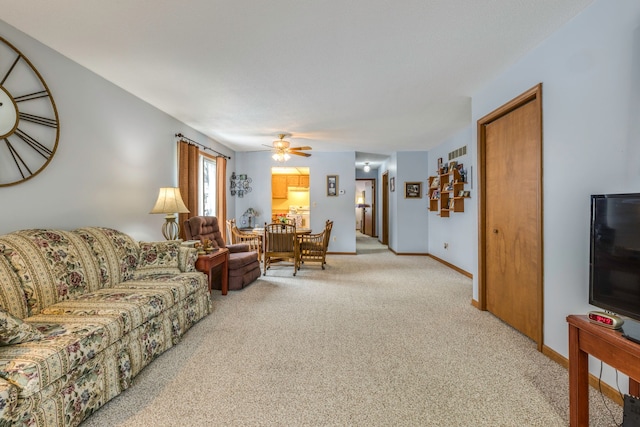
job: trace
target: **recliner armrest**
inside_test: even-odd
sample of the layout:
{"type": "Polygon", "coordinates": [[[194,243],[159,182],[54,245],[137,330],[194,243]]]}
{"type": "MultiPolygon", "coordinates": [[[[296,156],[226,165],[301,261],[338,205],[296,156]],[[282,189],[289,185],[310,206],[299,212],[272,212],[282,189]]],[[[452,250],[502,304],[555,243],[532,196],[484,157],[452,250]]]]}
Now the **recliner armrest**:
{"type": "Polygon", "coordinates": [[[231,253],[246,252],[250,252],[250,248],[248,244],[242,243],[239,243],[235,244],[230,244],[225,246],[229,249],[230,254],[231,253]]]}

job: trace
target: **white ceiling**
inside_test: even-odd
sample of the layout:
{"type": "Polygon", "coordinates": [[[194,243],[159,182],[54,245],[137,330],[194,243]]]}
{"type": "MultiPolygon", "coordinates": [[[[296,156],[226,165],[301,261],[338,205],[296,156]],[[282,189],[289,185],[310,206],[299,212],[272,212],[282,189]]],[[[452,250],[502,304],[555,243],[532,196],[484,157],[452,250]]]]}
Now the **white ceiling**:
{"type": "Polygon", "coordinates": [[[238,151],[256,150],[276,139],[278,133],[288,133],[292,145],[309,145],[320,151],[356,151],[361,161],[381,159],[393,151],[427,150],[468,125],[471,119],[470,96],[590,4],[593,0],[181,0],[0,0],[1,19],[197,130],[238,151]]]}

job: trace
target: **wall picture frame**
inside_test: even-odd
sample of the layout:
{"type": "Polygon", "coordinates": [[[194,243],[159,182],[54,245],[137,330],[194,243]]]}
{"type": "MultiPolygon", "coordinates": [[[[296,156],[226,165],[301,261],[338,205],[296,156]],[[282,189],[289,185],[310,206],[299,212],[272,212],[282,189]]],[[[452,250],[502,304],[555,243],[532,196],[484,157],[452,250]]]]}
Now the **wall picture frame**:
{"type": "Polygon", "coordinates": [[[422,198],[422,182],[405,182],[405,198],[410,199],[418,199],[422,198]]]}
{"type": "Polygon", "coordinates": [[[327,175],[327,196],[329,197],[338,196],[338,175],[327,175]]]}

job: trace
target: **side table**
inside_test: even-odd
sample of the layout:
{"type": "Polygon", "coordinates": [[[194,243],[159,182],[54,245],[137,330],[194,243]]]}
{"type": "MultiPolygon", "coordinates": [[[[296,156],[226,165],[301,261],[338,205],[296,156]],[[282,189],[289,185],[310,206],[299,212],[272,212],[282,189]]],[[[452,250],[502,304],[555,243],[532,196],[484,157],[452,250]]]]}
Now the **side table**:
{"type": "Polygon", "coordinates": [[[222,295],[227,295],[228,289],[228,264],[229,250],[226,248],[221,248],[216,251],[208,254],[199,255],[195,265],[197,270],[206,274],[208,278],[208,288],[210,293],[212,289],[212,277],[211,270],[215,267],[222,265],[222,278],[221,289],[222,295]]]}

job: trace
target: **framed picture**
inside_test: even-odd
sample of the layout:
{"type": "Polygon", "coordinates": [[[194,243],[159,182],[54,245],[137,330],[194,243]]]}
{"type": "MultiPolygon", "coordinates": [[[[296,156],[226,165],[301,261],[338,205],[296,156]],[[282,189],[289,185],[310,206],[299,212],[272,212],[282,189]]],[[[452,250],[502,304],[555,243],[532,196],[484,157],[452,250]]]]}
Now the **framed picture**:
{"type": "Polygon", "coordinates": [[[405,198],[421,198],[422,196],[422,182],[405,182],[405,198]]]}
{"type": "Polygon", "coordinates": [[[337,196],[338,194],[338,175],[327,175],[327,196],[337,196]]]}
{"type": "Polygon", "coordinates": [[[390,180],[390,190],[391,192],[395,192],[395,177],[391,177],[390,180]]]}
{"type": "Polygon", "coordinates": [[[443,163],[443,159],[441,156],[437,161],[437,173],[440,174],[442,173],[443,163]]]}

